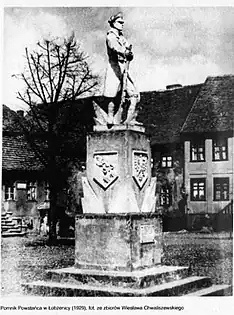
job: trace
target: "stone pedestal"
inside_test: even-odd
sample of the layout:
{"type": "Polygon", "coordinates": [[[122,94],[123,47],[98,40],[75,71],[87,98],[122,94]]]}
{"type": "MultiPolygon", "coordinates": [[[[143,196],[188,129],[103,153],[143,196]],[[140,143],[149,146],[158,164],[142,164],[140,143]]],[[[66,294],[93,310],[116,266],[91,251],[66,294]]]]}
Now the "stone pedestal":
{"type": "Polygon", "coordinates": [[[151,152],[149,139],[146,135],[142,126],[125,126],[119,125],[109,130],[105,128],[99,128],[87,136],[87,177],[83,179],[83,193],[82,204],[84,214],[76,216],[76,236],[75,259],[75,267],[82,269],[117,270],[133,271],[133,270],[152,267],[161,264],[162,244],[162,227],[160,218],[155,212],[155,198],[156,178],[151,178],[151,152]]]}
{"type": "Polygon", "coordinates": [[[84,197],[82,201],[83,211],[85,213],[147,213],[154,212],[155,208],[155,191],[156,179],[151,179],[151,153],[149,140],[143,131],[143,127],[139,128],[130,127],[120,128],[116,127],[112,130],[98,131],[89,134],[87,138],[87,178],[83,178],[83,185],[84,197]]]}
{"type": "Polygon", "coordinates": [[[161,264],[162,244],[162,231],[160,218],[155,214],[140,214],[94,214],[78,215],[76,218],[76,233],[75,256],[75,267],[82,269],[116,270],[131,271],[155,266],[161,264]]]}

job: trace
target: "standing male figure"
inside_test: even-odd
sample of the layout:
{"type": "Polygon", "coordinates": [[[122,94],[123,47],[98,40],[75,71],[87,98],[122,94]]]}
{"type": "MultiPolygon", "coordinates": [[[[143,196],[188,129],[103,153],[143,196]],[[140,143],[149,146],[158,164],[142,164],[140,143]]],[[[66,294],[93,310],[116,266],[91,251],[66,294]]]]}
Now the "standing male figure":
{"type": "MultiPolygon", "coordinates": [[[[108,22],[110,25],[111,29],[108,31],[106,39],[107,52],[109,61],[107,70],[106,75],[104,92],[104,96],[110,99],[108,107],[108,123],[113,124],[114,106],[112,101],[117,95],[117,93],[121,90],[123,83],[123,75],[125,67],[127,62],[130,62],[133,58],[133,54],[131,51],[131,47],[128,43],[122,32],[124,23],[122,12],[118,13],[118,14],[111,16],[108,22]]],[[[129,73],[128,73],[127,77],[126,86],[126,92],[127,96],[130,100],[130,105],[128,111],[127,117],[124,123],[129,123],[133,124],[136,123],[136,105],[140,98],[139,94],[129,73]]]]}

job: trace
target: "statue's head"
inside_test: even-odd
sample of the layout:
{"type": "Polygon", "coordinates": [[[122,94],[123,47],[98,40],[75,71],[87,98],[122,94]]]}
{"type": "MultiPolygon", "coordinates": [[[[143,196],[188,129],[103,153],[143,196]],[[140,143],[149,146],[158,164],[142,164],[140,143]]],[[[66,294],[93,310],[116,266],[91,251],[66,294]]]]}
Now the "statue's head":
{"type": "Polygon", "coordinates": [[[124,23],[123,15],[122,12],[120,12],[115,15],[113,15],[109,18],[108,22],[112,28],[114,28],[120,31],[122,31],[124,23]]]}

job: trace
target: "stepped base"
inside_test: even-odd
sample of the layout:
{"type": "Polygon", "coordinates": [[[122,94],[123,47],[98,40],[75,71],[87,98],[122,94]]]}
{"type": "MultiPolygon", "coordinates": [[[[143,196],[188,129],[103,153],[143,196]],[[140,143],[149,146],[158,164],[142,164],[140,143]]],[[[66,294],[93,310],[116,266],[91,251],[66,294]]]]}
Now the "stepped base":
{"type": "Polygon", "coordinates": [[[38,281],[27,283],[22,285],[26,294],[32,295],[51,296],[113,296],[127,296],[131,297],[142,296],[204,296],[212,295],[216,296],[227,295],[231,295],[231,286],[226,285],[212,286],[210,277],[193,276],[189,276],[187,267],[157,266],[143,270],[136,270],[132,272],[120,271],[101,271],[78,269],[73,267],[55,270],[48,270],[47,275],[48,279],[44,281],[38,281]]]}
{"type": "Polygon", "coordinates": [[[232,296],[232,287],[231,285],[227,285],[223,284],[225,285],[212,285],[212,286],[207,288],[201,289],[197,291],[186,294],[185,296],[232,296]]]}
{"type": "Polygon", "coordinates": [[[232,296],[232,286],[226,285],[216,285],[200,289],[201,286],[208,286],[210,279],[206,277],[190,277],[185,279],[179,280],[173,282],[142,289],[120,288],[110,286],[104,288],[100,286],[88,285],[79,285],[68,283],[38,281],[23,285],[24,289],[30,294],[34,295],[49,296],[64,296],[68,297],[77,296],[99,296],[113,297],[122,296],[128,297],[147,296],[196,296],[232,296]],[[192,293],[185,293],[192,289],[192,293]]]}
{"type": "Polygon", "coordinates": [[[127,296],[131,297],[142,296],[180,296],[186,294],[192,288],[198,289],[206,287],[210,284],[210,279],[206,277],[197,277],[195,276],[182,279],[167,283],[155,285],[147,288],[142,288],[138,289],[130,288],[118,287],[110,285],[105,287],[101,286],[100,284],[96,285],[86,284],[78,284],[55,282],[38,281],[23,285],[25,289],[27,289],[28,293],[35,294],[51,296],[118,296],[127,296]]]}
{"type": "Polygon", "coordinates": [[[146,288],[155,285],[164,283],[178,279],[182,279],[188,276],[188,267],[160,266],[153,267],[141,270],[129,271],[108,271],[96,270],[78,269],[74,267],[67,268],[55,270],[48,270],[47,276],[49,281],[64,283],[83,284],[89,284],[97,286],[110,286],[129,288],[146,288]]]}
{"type": "Polygon", "coordinates": [[[18,221],[19,217],[12,217],[12,212],[7,212],[2,214],[1,215],[1,236],[4,237],[19,237],[27,235],[27,225],[21,222],[21,225],[18,221]]]}

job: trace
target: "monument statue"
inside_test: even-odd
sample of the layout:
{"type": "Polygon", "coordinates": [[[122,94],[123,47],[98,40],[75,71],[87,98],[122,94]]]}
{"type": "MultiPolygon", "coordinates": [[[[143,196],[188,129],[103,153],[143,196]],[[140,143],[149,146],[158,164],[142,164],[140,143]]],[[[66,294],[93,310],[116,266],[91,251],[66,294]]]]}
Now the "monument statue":
{"type": "Polygon", "coordinates": [[[108,64],[106,74],[104,90],[104,96],[109,99],[108,110],[108,115],[94,102],[94,107],[96,114],[96,118],[95,120],[97,125],[106,125],[110,126],[118,124],[139,124],[136,120],[137,113],[136,106],[140,99],[139,93],[129,72],[129,65],[133,58],[132,47],[123,35],[123,28],[124,22],[123,15],[120,11],[118,14],[111,16],[108,22],[110,26],[110,30],[107,32],[106,41],[108,60],[108,64]],[[123,105],[127,99],[130,103],[127,113],[127,117],[123,120],[123,105]],[[115,111],[113,100],[118,98],[119,108],[115,111]]]}
{"type": "MultiPolygon", "coordinates": [[[[103,296],[130,297],[198,295],[220,295],[230,289],[230,296],[233,289],[231,285],[213,285],[210,277],[190,276],[190,268],[186,266],[170,266],[162,264],[163,248],[162,218],[156,206],[156,177],[152,177],[150,140],[143,125],[138,125],[135,120],[136,116],[136,105],[139,98],[134,84],[128,71],[129,64],[133,57],[130,46],[122,35],[123,17],[120,13],[109,18],[111,29],[107,34],[107,50],[109,58],[105,89],[105,95],[113,99],[120,91],[121,97],[118,109],[114,111],[114,106],[111,101],[107,113],[94,103],[96,114],[96,126],[87,134],[86,155],[86,176],[82,177],[82,197],[76,207],[82,206],[82,213],[77,213],[75,220],[75,266],[53,270],[48,270],[47,281],[35,281],[23,286],[33,295],[37,294],[59,296],[103,296]],[[130,98],[130,104],[127,114],[122,109],[126,97],[130,98]]],[[[81,310],[87,309],[82,306],[81,310]]]]}

